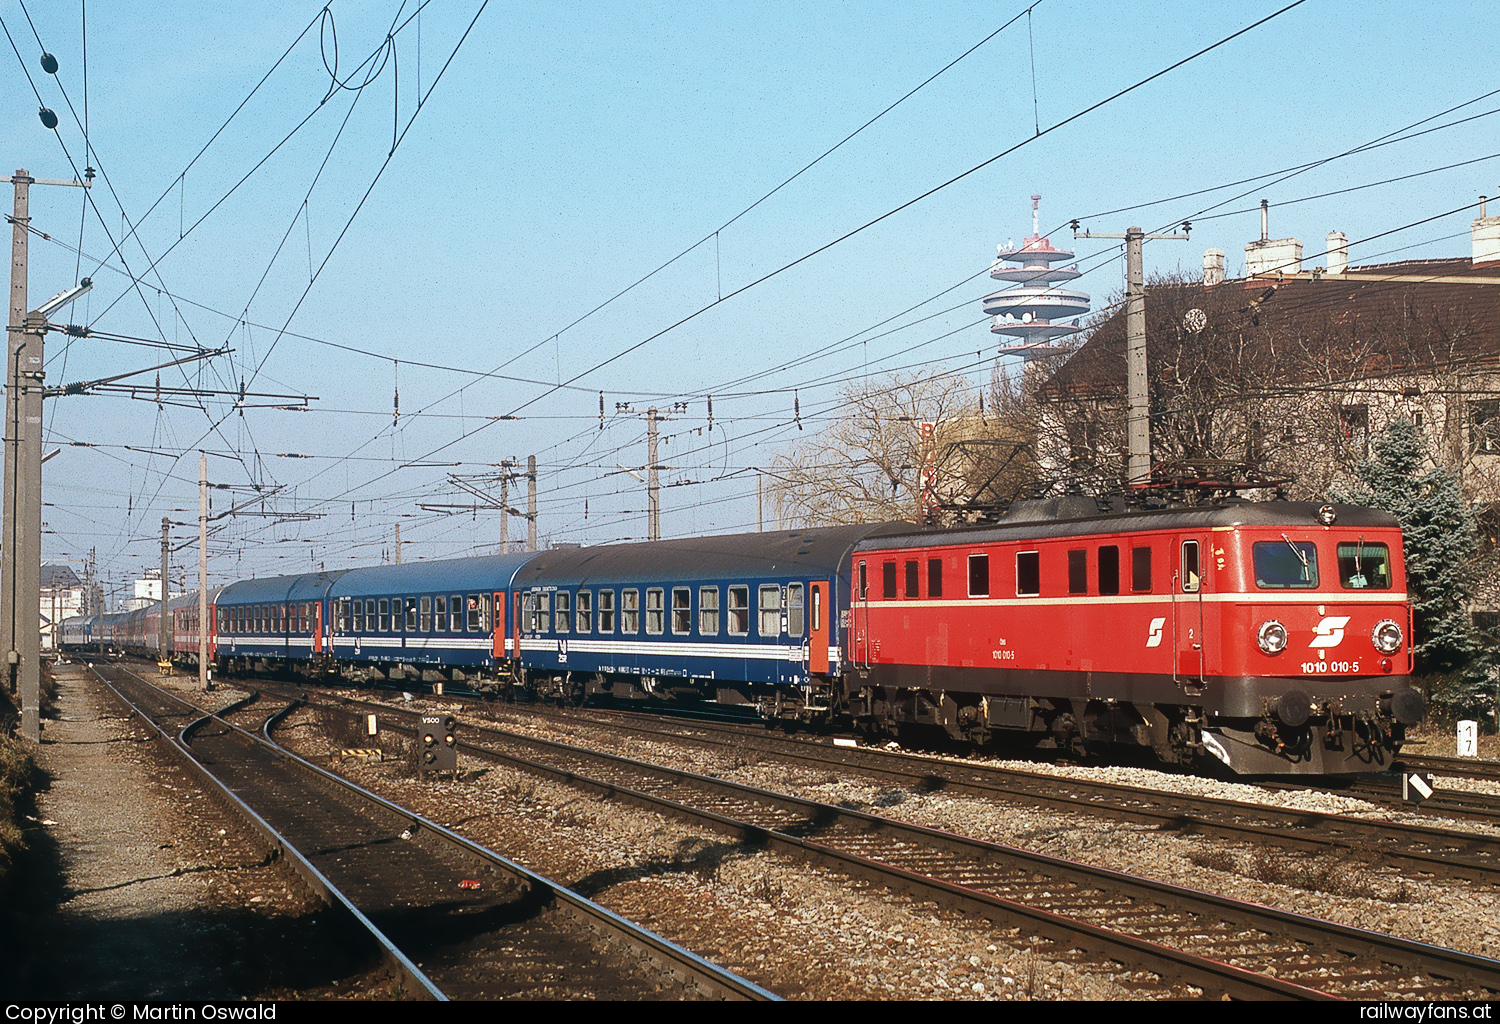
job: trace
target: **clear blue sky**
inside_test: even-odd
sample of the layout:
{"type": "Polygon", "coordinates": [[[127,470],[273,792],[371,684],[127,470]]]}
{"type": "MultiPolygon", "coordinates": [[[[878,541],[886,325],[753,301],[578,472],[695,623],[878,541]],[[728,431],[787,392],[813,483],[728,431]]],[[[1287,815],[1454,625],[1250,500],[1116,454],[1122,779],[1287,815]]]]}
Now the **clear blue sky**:
{"type": "MultiPolygon", "coordinates": [[[[663,535],[755,528],[754,472],[797,436],[792,404],[814,430],[849,376],[928,359],[951,368],[994,358],[977,299],[996,285],[981,275],[895,323],[962,305],[962,309],[776,373],[984,271],[999,244],[1030,232],[1030,193],[1041,192],[1043,229],[1068,248],[1071,217],[1100,232],[1194,219],[1192,241],[1148,244],[1148,272],[1199,268],[1205,247],[1224,249],[1236,274],[1267,197],[1273,237],[1299,236],[1311,258],[1333,228],[1350,236],[1353,263],[1468,254],[1470,209],[1362,244],[1358,241],[1500,192],[1500,158],[1317,200],[1306,198],[1500,153],[1500,113],[1329,163],[1293,177],[1228,188],[1227,183],[1335,156],[1499,88],[1491,5],[1310,1],[1064,126],[1046,130],[1286,5],[1042,1],[1028,20],[1020,3],[488,5],[460,0],[330,5],[331,23],[314,3],[87,5],[89,156],[59,85],[84,117],[83,5],[0,0],[0,16],[22,56],[0,49],[0,163],[46,178],[69,178],[88,161],[103,170],[86,215],[79,189],[33,187],[31,262],[31,305],[91,274],[97,287],[69,318],[118,335],[236,350],[191,369],[162,371],[163,385],[316,396],[309,412],[234,407],[223,396],[162,405],[112,395],[49,402],[45,556],[78,565],[91,546],[114,582],[156,563],[161,518],[196,519],[197,450],[208,449],[215,511],[273,486],[272,516],[226,520],[210,545],[213,580],[380,562],[401,523],[407,561],[491,550],[499,535],[495,515],[435,516],[419,504],[468,502],[445,478],[539,456],[543,538],[594,543],[646,535],[644,487],[618,469],[645,463],[644,421],[615,407],[688,404],[663,430],[663,535]],[[626,296],[580,321],[590,310],[726,223],[800,168],[1018,14],[1017,21],[782,190],[626,296]],[[716,301],[1018,144],[987,167],[742,294],[716,301]],[[188,165],[289,46],[287,58],[195,163],[188,165]],[[55,134],[41,127],[32,82],[63,121],[55,134]],[[26,11],[61,70],[46,76],[26,11]],[[565,390],[554,387],[618,355],[565,390]],[[136,238],[110,251],[144,217],[136,238]]],[[[49,335],[48,383],[102,378],[171,359],[159,349],[49,335]]],[[[1101,242],[1076,244],[1096,308],[1121,287],[1121,264],[1101,242]]],[[[1500,110],[1499,93],[1423,127],[1500,110]]]]}

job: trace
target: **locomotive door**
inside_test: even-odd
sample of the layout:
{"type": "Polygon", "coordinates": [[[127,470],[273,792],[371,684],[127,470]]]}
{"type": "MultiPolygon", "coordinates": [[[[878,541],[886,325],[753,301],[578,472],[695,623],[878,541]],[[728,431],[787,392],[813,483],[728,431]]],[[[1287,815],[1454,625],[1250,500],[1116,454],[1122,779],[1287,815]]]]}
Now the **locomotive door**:
{"type": "Polygon", "coordinates": [[[1176,661],[1173,668],[1175,681],[1187,686],[1199,687],[1203,684],[1204,662],[1203,570],[1199,542],[1195,540],[1183,540],[1178,549],[1179,558],[1176,571],[1173,576],[1173,633],[1176,661]]]}
{"type": "Polygon", "coordinates": [[[830,666],[829,652],[830,644],[829,606],[828,599],[830,581],[814,581],[809,584],[810,596],[808,612],[808,669],[811,674],[828,674],[830,666]]]}

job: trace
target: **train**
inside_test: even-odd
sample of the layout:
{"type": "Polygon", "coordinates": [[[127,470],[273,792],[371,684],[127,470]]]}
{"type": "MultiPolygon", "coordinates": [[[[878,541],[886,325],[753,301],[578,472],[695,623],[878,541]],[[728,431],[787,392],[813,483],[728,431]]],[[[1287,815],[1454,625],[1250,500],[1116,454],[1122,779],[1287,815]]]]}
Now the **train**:
{"type": "MultiPolygon", "coordinates": [[[[1069,495],[1014,503],[1006,515],[986,525],[933,530],[902,523],[850,525],[569,548],[253,579],[229,584],[209,593],[208,656],[218,675],[278,672],[363,684],[386,683],[564,700],[713,702],[790,727],[846,729],[873,740],[925,731],[981,747],[1004,739],[1081,756],[1120,745],[1148,752],[1162,763],[1251,775],[1356,773],[1388,766],[1427,706],[1413,685],[1412,613],[1407,594],[1399,524],[1386,512],[1349,505],[1277,501],[1152,508],[1069,495]]],[[[114,648],[161,659],[158,605],[63,623],[64,646],[114,648]]],[[[191,667],[198,661],[198,598],[193,594],[169,599],[169,659],[191,667]]]]}

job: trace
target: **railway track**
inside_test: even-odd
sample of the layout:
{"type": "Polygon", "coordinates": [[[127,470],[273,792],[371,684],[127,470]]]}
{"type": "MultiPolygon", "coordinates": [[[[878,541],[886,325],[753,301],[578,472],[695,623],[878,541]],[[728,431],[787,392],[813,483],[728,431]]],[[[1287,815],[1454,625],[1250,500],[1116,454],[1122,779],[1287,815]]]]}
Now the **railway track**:
{"type": "MultiPolygon", "coordinates": [[[[465,998],[774,998],[771,994],[430,821],[320,769],[232,722],[247,713],[248,699],[210,716],[125,669],[112,669],[106,685],[185,756],[256,824],[276,852],[288,858],[334,906],[342,907],[364,936],[407,980],[409,993],[434,999],[465,998]]],[[[263,726],[268,734],[277,715],[263,726]]]]}
{"type": "Polygon", "coordinates": [[[555,742],[465,726],[480,739],[465,750],[598,795],[643,806],[736,837],[747,849],[770,848],[914,894],[998,925],[1009,939],[1035,942],[1058,951],[1081,949],[1115,965],[1114,976],[1153,994],[1280,998],[1385,998],[1476,999],[1500,993],[1500,962],[1429,946],[945,832],[555,742]]]}

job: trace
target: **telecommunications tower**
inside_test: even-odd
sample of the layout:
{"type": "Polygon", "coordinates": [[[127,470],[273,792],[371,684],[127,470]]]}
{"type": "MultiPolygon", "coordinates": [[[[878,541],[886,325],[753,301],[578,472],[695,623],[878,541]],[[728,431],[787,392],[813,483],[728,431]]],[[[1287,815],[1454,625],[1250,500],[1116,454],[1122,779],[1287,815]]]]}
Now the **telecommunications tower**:
{"type": "Polygon", "coordinates": [[[1072,281],[1081,275],[1076,266],[1051,266],[1073,258],[1074,252],[1055,248],[1039,232],[1039,193],[1031,196],[1033,204],[1033,230],[1020,247],[998,246],[998,259],[992,264],[990,275],[994,280],[1011,282],[1015,285],[982,297],[983,311],[992,317],[990,332],[1003,336],[999,354],[1019,356],[1026,360],[1071,350],[1067,338],[1081,330],[1078,319],[1090,310],[1088,294],[1056,287],[1056,283],[1072,281]]]}

